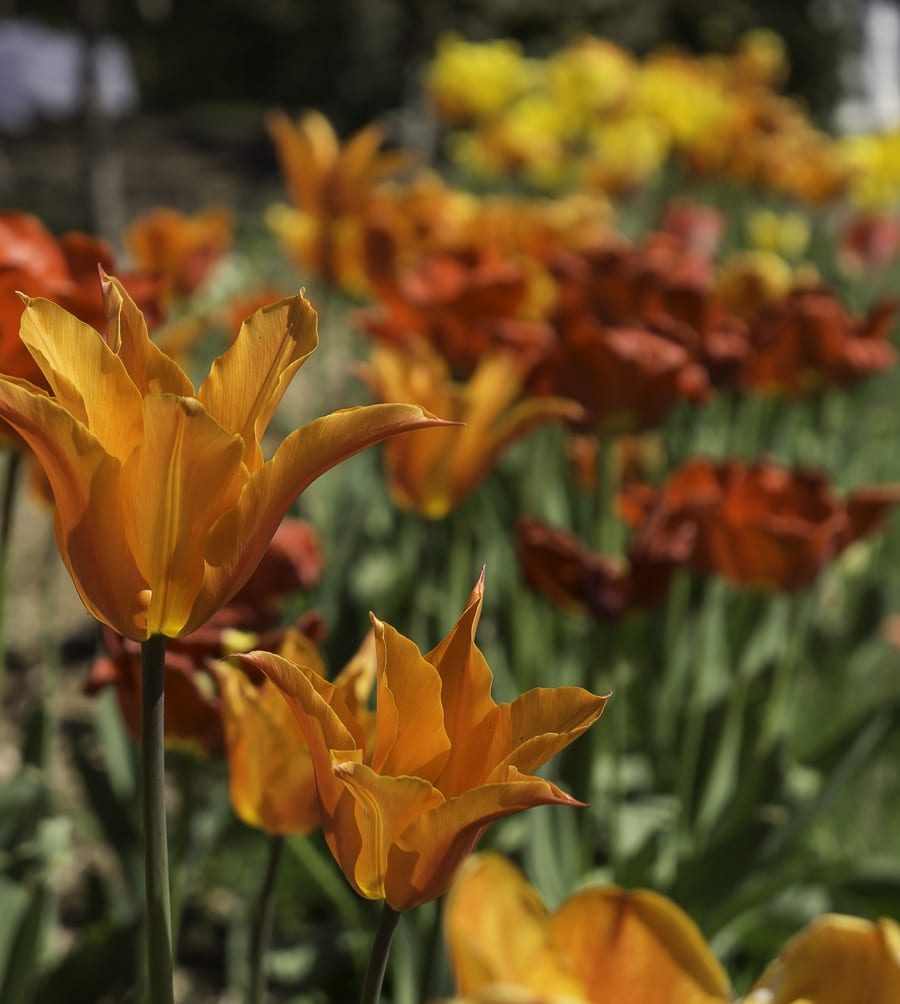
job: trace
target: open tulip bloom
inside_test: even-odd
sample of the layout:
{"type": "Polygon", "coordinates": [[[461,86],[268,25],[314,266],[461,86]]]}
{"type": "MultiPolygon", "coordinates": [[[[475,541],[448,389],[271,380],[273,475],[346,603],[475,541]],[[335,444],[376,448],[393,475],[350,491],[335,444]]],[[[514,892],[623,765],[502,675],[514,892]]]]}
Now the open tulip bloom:
{"type": "Polygon", "coordinates": [[[324,833],[333,854],[349,882],[364,898],[384,899],[394,911],[405,910],[442,895],[459,864],[471,852],[484,829],[494,820],[533,806],[548,804],[582,804],[532,772],[583,733],[601,714],[607,699],[577,687],[535,688],[508,704],[496,705],[491,696],[492,674],[474,640],[483,598],[483,575],[455,627],[435,649],[423,656],[413,642],[373,616],[377,659],[375,728],[369,740],[338,689],[313,672],[270,653],[256,652],[242,657],[267,675],[282,691],[300,723],[311,752],[324,833]]]}
{"type": "Polygon", "coordinates": [[[258,563],[287,509],[301,492],[323,472],[363,448],[396,433],[441,423],[418,406],[394,404],[349,409],[332,413],[290,433],[269,461],[264,460],[259,440],[290,381],[317,345],[316,313],[301,295],[259,310],[246,321],[235,343],[215,363],[197,392],[186,374],[151,342],[141,314],[116,279],[103,280],[109,327],[106,338],[50,301],[28,300],[20,337],[42,369],[52,394],[18,378],[0,377],[0,416],[18,431],[38,457],[50,482],[56,502],[55,528],[60,553],[89,612],[124,635],[140,642],[156,634],[176,637],[197,629],[244,584],[258,563]]]}

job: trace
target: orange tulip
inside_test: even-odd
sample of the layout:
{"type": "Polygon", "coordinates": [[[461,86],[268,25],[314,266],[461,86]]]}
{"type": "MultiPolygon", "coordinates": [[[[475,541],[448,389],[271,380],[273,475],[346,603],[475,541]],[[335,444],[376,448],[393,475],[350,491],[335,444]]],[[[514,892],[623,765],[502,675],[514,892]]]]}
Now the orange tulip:
{"type": "Polygon", "coordinates": [[[137,642],[155,635],[179,636],[197,629],[247,581],[290,504],[318,475],[359,450],[394,433],[441,423],[418,407],[398,404],[334,412],[292,432],[266,462],[259,441],[292,376],[317,345],[316,314],[303,296],[283,300],[250,316],[232,347],[215,361],[208,377],[196,392],[187,375],[150,341],[143,317],[116,279],[104,280],[108,325],[107,340],[49,300],[28,300],[20,335],[52,388],[52,396],[27,381],[0,376],[0,415],[26,440],[47,473],[56,502],[55,531],[60,552],[85,605],[96,618],[137,642]]]}
{"type": "Polygon", "coordinates": [[[357,893],[369,899],[384,898],[393,910],[404,910],[440,896],[489,823],[506,815],[541,804],[581,805],[550,782],[529,773],[577,738],[600,716],[607,699],[573,687],[531,690],[510,704],[496,705],[490,694],[492,675],[474,640],[483,598],[483,575],[456,625],[436,648],[424,657],[412,642],[373,616],[377,661],[377,708],[373,735],[367,738],[340,692],[313,672],[269,653],[256,652],[242,658],[276,682],[299,720],[311,752],[324,833],[335,858],[357,893]]]}
{"type": "MultiPolygon", "coordinates": [[[[272,833],[301,834],[310,832],[319,825],[319,808],[316,796],[313,762],[302,729],[276,686],[265,678],[258,686],[240,669],[225,663],[219,663],[215,672],[221,689],[221,705],[229,763],[231,800],[236,813],[244,822],[272,833]]],[[[368,726],[367,700],[375,677],[375,650],[371,632],[355,656],[334,682],[334,686],[365,732],[368,726]]],[[[300,632],[290,632],[280,650],[281,656],[299,662],[324,679],[324,668],[315,645],[300,632]]]]}
{"type": "Polygon", "coordinates": [[[895,1004],[900,998],[900,925],[889,919],[882,919],[875,923],[851,916],[827,915],[817,919],[787,943],[780,957],[768,967],[744,1004],[882,1004],[895,1004]]]}
{"type": "Polygon", "coordinates": [[[589,887],[573,894],[552,916],[520,871],[498,854],[488,853],[472,856],[460,871],[448,896],[445,913],[445,931],[459,993],[479,1001],[578,1002],[593,1004],[620,1001],[630,1004],[707,1004],[732,1000],[728,979],[691,919],[667,898],[646,890],[628,891],[615,887],[589,887]],[[522,988],[522,997],[515,997],[513,988],[522,988]]]}
{"type": "Polygon", "coordinates": [[[578,403],[562,398],[538,397],[515,403],[523,384],[523,360],[514,354],[497,352],[482,357],[472,378],[464,386],[451,381],[446,362],[424,341],[411,342],[407,349],[384,347],[375,351],[371,367],[363,374],[381,400],[403,400],[427,404],[450,418],[466,423],[463,428],[449,428],[435,434],[434,440],[414,435],[407,444],[390,444],[385,455],[391,494],[398,506],[421,513],[431,519],[441,519],[485,478],[504,449],[512,442],[536,428],[553,421],[581,421],[584,411],[578,403]]]}

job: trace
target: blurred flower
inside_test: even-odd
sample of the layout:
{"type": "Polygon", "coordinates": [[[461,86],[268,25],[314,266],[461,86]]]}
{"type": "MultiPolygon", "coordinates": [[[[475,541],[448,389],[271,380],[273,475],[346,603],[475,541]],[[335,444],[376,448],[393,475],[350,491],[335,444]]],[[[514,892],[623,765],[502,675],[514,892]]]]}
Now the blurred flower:
{"type": "Polygon", "coordinates": [[[224,207],[209,207],[190,217],[166,206],[145,212],[131,221],[125,235],[125,243],[130,253],[142,269],[164,276],[176,297],[189,297],[204,281],[218,262],[230,249],[233,240],[234,220],[232,212],[224,207]]]}
{"type": "Polygon", "coordinates": [[[758,315],[750,329],[754,352],[745,370],[746,384],[759,391],[778,394],[803,395],[833,386],[849,386],[868,376],[892,368],[897,355],[889,340],[897,304],[883,304],[861,319],[852,317],[833,293],[825,288],[796,290],[771,304],[758,315]]]}
{"type": "Polygon", "coordinates": [[[789,259],[799,258],[807,249],[810,237],[810,224],[808,216],[795,212],[777,213],[768,209],[759,209],[748,215],[747,228],[751,243],[754,247],[779,254],[789,259]]]}
{"type": "Polygon", "coordinates": [[[510,443],[540,426],[555,421],[577,422],[583,419],[583,409],[575,402],[561,398],[537,397],[519,401],[528,363],[518,354],[495,352],[482,356],[472,377],[464,384],[452,383],[446,362],[422,339],[401,348],[379,347],[363,375],[378,399],[424,402],[463,426],[432,431],[433,438],[411,435],[405,445],[397,442],[387,447],[385,457],[391,494],[397,505],[433,519],[441,519],[478,486],[510,443]]]}
{"type": "Polygon", "coordinates": [[[498,40],[486,43],[470,43],[453,34],[446,34],[438,40],[436,56],[427,74],[427,90],[441,117],[451,124],[494,117],[530,89],[534,81],[537,64],[524,58],[518,45],[511,40],[498,40]]]}
{"type": "MultiPolygon", "coordinates": [[[[296,592],[313,588],[320,576],[322,560],[316,535],[308,523],[290,518],[280,525],[252,576],[233,599],[218,611],[198,630],[168,642],[165,657],[166,688],[165,731],[167,743],[198,749],[210,756],[224,752],[219,687],[207,667],[208,661],[223,658],[236,646],[278,649],[283,643],[286,631],[277,627],[286,597],[296,592]]],[[[107,654],[94,659],[85,689],[92,694],[108,686],[114,687],[122,716],[132,736],[140,740],[141,646],[104,626],[103,639],[107,654]]],[[[318,616],[308,615],[301,622],[303,632],[315,637],[322,633],[318,616]]]]}
{"type": "Polygon", "coordinates": [[[756,249],[733,254],[722,264],[716,284],[717,292],[726,308],[744,318],[753,318],[764,305],[777,302],[789,293],[794,281],[794,270],[781,256],[772,251],[756,249]]]}
{"type": "Polygon", "coordinates": [[[309,111],[294,123],[279,110],[266,115],[266,126],[275,145],[280,168],[292,207],[277,205],[270,207],[266,218],[285,250],[302,266],[354,293],[364,292],[367,287],[363,266],[363,224],[366,211],[372,201],[378,181],[409,167],[411,155],[404,151],[381,152],[385,134],[377,124],[369,125],[341,144],[328,120],[317,111],[309,111]]]}
{"type": "Polygon", "coordinates": [[[320,474],[360,449],[398,432],[440,423],[419,408],[402,404],[338,411],[292,432],[267,463],[258,442],[294,373],[317,346],[316,314],[302,296],[282,301],[253,314],[230,349],[216,360],[207,379],[196,393],[186,374],[150,341],[143,317],[115,278],[103,283],[109,319],[108,341],[61,308],[45,300],[30,300],[23,316],[22,337],[54,391],[54,397],[26,382],[0,377],[0,414],[29,444],[48,475],[56,501],[56,535],[60,553],[88,610],[99,620],[138,642],[158,633],[172,637],[195,631],[248,580],[291,502],[320,474]]]}
{"type": "Polygon", "coordinates": [[[471,253],[436,253],[423,256],[414,266],[401,270],[397,276],[384,276],[373,284],[382,310],[361,315],[360,320],[367,331],[381,342],[403,345],[421,335],[460,373],[471,374],[483,354],[505,348],[522,351],[532,357],[552,341],[552,331],[544,322],[524,318],[529,294],[529,274],[520,262],[484,250],[471,253]]]}
{"type": "Polygon", "coordinates": [[[481,853],[470,858],[461,868],[446,901],[444,920],[452,970],[461,996],[485,1004],[489,1001],[601,1004],[614,1001],[642,1004],[709,1004],[732,1000],[728,977],[711,952],[693,921],[668,898],[647,890],[626,890],[612,886],[584,888],[566,899],[552,915],[520,871],[496,853],[481,853]],[[514,990],[529,991],[517,997],[514,990]]]}
{"type": "Polygon", "coordinates": [[[835,497],[825,476],[809,470],[788,470],[763,459],[749,466],[737,461],[713,462],[696,458],[677,468],[659,490],[643,484],[626,487],[619,504],[621,516],[636,529],[633,547],[663,554],[671,548],[687,549],[686,559],[699,574],[717,573],[739,586],[778,590],[804,589],[848,544],[881,528],[890,509],[900,501],[900,486],[856,489],[843,503],[835,497]]]}
{"type": "Polygon", "coordinates": [[[839,915],[825,915],[814,921],[786,944],[779,958],[768,967],[745,1000],[745,1004],[862,1004],[893,1004],[900,999],[900,926],[892,919],[882,919],[875,923],[855,917],[839,915]]]}
{"type": "Polygon", "coordinates": [[[483,576],[455,627],[439,645],[424,657],[413,643],[373,616],[377,657],[377,703],[374,733],[367,738],[340,693],[316,674],[268,653],[254,652],[241,658],[267,675],[281,689],[298,718],[311,750],[325,838],[346,877],[360,895],[373,899],[384,898],[394,910],[404,910],[440,896],[490,821],[541,804],[579,804],[556,786],[529,773],[581,735],[600,715],[607,699],[572,687],[530,690],[511,704],[496,705],[490,695],[492,675],[473,639],[482,606],[483,576]]]}
{"type": "MultiPolygon", "coordinates": [[[[25,379],[46,388],[47,384],[39,367],[18,336],[24,305],[16,292],[20,291],[29,296],[51,298],[83,321],[102,333],[106,328],[106,319],[97,266],[110,271],[114,264],[113,251],[105,241],[82,233],[71,232],[55,238],[37,218],[25,213],[6,211],[0,213],[0,372],[25,379]]],[[[150,324],[156,324],[161,320],[158,283],[149,275],[137,273],[123,276],[123,284],[145,312],[150,324]]]]}
{"type": "Polygon", "coordinates": [[[841,233],[838,255],[841,268],[846,274],[858,279],[871,270],[882,270],[895,262],[900,253],[900,222],[897,218],[881,213],[858,213],[851,218],[841,233]]]}
{"type": "MultiPolygon", "coordinates": [[[[231,800],[237,815],[246,823],[272,833],[299,834],[308,833],[319,826],[320,820],[313,761],[302,730],[290,707],[275,684],[267,679],[255,683],[242,669],[221,661],[214,669],[222,694],[221,709],[227,743],[231,800]]],[[[371,631],[354,658],[334,681],[333,686],[364,732],[370,729],[370,714],[366,708],[376,672],[374,639],[371,631]]],[[[305,668],[324,679],[325,673],[317,647],[300,632],[290,632],[278,649],[279,656],[305,668]]]]}
{"type": "Polygon", "coordinates": [[[677,199],[667,204],[659,228],[662,232],[673,235],[685,248],[710,258],[717,252],[727,224],[726,216],[717,208],[683,199],[677,199]]]}

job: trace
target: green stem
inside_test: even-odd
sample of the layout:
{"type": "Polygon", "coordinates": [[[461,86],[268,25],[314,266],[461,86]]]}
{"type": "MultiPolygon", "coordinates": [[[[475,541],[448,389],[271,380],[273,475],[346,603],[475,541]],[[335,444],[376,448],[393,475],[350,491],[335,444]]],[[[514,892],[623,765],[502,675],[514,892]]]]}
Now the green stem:
{"type": "Polygon", "coordinates": [[[261,1004],[265,995],[265,957],[271,943],[275,909],[275,885],[284,847],[284,839],[282,835],[275,834],[270,837],[268,859],[257,907],[252,939],[250,965],[251,978],[248,1004],[261,1004]]]}
{"type": "Polygon", "coordinates": [[[21,468],[21,454],[18,450],[10,449],[7,458],[7,466],[0,513],[0,700],[4,691],[6,668],[6,604],[8,589],[9,552],[14,507],[18,482],[18,475],[21,468]]]}
{"type": "Polygon", "coordinates": [[[165,801],[164,726],[165,636],[154,635],[142,643],[142,730],[141,747],[142,769],[142,793],[145,869],[147,959],[151,1004],[174,1004],[171,917],[165,801]]]}
{"type": "Polygon", "coordinates": [[[385,902],[370,956],[361,1000],[361,1004],[379,1004],[381,991],[387,964],[391,943],[401,914],[394,910],[385,902]]]}

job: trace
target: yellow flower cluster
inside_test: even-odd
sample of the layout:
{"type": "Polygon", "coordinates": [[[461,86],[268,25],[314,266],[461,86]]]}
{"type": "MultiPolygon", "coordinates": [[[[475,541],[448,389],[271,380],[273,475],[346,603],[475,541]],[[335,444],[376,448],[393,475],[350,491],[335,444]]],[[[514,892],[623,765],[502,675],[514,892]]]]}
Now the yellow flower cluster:
{"type": "Polygon", "coordinates": [[[844,138],[841,142],[840,149],[851,175],[850,192],[851,201],[858,206],[870,209],[896,208],[900,202],[900,131],[883,133],[863,134],[844,138]]]}
{"type": "Polygon", "coordinates": [[[456,130],[449,138],[449,153],[459,166],[482,178],[497,179],[513,175],[545,191],[584,182],[602,191],[617,192],[648,183],[675,154],[692,170],[729,176],[816,203],[843,192],[850,172],[835,142],[815,129],[799,105],[777,95],[772,88],[784,78],[787,65],[782,41],[770,32],[755,32],[743,38],[732,56],[695,58],[671,49],[654,52],[641,63],[608,41],[586,36],[541,60],[527,59],[513,42],[497,41],[480,45],[449,36],[442,41],[426,79],[437,113],[456,130]]]}

